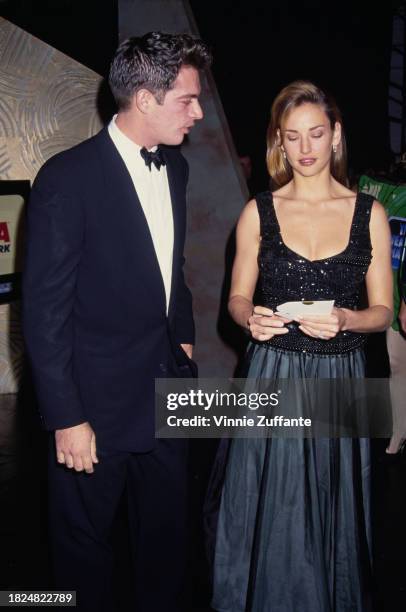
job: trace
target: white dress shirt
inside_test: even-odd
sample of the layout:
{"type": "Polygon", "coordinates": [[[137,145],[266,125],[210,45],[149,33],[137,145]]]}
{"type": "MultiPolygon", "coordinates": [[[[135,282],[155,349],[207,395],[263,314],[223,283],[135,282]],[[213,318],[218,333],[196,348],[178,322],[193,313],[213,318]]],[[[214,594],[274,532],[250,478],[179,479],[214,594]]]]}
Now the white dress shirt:
{"type": "MultiPolygon", "coordinates": [[[[117,114],[112,119],[108,127],[109,134],[124,162],[131,177],[148,225],[164,284],[166,299],[166,308],[168,313],[171,287],[174,233],[172,207],[166,165],[157,170],[153,163],[150,170],[140,154],[141,147],[125,135],[117,126],[115,121],[117,114]]],[[[156,146],[151,150],[156,150],[156,146]]]]}

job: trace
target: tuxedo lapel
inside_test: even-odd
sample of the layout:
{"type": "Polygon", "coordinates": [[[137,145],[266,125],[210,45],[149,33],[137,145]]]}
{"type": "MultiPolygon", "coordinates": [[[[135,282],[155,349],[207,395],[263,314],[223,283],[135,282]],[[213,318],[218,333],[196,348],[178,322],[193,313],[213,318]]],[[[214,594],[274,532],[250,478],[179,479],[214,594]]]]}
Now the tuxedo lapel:
{"type": "MultiPolygon", "coordinates": [[[[154,301],[160,303],[166,311],[166,301],[164,284],[148,224],[137,193],[130,175],[122,158],[105,128],[97,135],[106,188],[109,192],[108,196],[113,204],[114,209],[120,208],[117,215],[120,220],[122,235],[122,239],[128,242],[129,247],[138,261],[145,262],[145,283],[149,283],[154,301]]],[[[131,261],[128,261],[129,266],[131,270],[131,261]]]]}
{"type": "Polygon", "coordinates": [[[184,216],[182,204],[185,195],[182,186],[173,157],[166,147],[162,147],[162,151],[166,165],[170,192],[173,218],[174,234],[173,259],[172,265],[171,288],[169,306],[169,315],[170,315],[176,290],[176,283],[179,260],[181,255],[180,250],[183,242],[182,233],[184,236],[184,216]]]}

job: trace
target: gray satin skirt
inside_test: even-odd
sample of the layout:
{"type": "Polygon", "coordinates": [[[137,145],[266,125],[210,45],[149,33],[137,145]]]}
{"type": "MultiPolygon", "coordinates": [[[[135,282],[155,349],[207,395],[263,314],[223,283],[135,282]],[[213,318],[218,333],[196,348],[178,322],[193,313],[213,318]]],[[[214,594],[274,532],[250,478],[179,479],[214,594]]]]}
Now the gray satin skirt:
{"type": "MultiPolygon", "coordinates": [[[[365,439],[315,439],[272,438],[268,439],[236,439],[231,442],[222,492],[215,546],[213,608],[220,612],[342,612],[364,612],[370,609],[371,537],[370,518],[370,464],[369,441],[365,439]]],[[[248,378],[344,378],[364,376],[364,356],[361,350],[342,355],[316,355],[278,350],[262,345],[250,345],[248,352],[248,378]]]]}

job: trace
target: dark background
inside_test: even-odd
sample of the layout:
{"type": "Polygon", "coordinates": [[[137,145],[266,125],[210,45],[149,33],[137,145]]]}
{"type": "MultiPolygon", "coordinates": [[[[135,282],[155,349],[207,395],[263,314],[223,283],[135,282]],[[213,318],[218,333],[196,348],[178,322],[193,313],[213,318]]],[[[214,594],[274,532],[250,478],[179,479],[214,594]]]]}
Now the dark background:
{"type": "MultiPolygon", "coordinates": [[[[388,119],[388,87],[393,13],[401,0],[387,0],[374,7],[373,3],[343,0],[339,3],[295,0],[289,2],[220,0],[216,2],[189,0],[201,35],[212,47],[214,54],[213,73],[239,155],[250,155],[254,169],[251,188],[254,192],[268,187],[264,160],[265,152],[265,136],[271,102],[280,89],[292,80],[306,78],[313,80],[334,95],[343,113],[349,148],[349,162],[351,174],[357,174],[366,169],[385,170],[391,162],[388,119]]],[[[24,29],[101,74],[107,75],[110,59],[118,42],[117,26],[118,2],[113,0],[0,0],[0,14],[24,29]]]]}

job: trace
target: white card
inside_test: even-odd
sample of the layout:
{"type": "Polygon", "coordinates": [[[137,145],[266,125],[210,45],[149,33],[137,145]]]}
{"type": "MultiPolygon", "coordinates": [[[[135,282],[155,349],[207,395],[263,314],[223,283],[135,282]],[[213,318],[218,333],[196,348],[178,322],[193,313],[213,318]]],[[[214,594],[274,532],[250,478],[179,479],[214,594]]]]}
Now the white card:
{"type": "Polygon", "coordinates": [[[300,301],[287,302],[277,306],[276,314],[278,314],[290,318],[297,316],[303,316],[307,314],[314,315],[327,315],[331,314],[334,304],[334,300],[308,301],[304,300],[300,301]]]}

